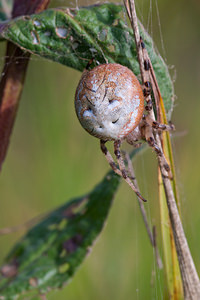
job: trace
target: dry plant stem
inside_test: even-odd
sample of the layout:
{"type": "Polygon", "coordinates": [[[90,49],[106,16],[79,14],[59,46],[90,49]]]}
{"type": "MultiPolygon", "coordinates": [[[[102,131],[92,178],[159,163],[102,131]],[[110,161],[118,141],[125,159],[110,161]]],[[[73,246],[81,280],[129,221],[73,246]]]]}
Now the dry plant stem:
{"type": "MultiPolygon", "coordinates": [[[[158,159],[160,168],[167,201],[168,209],[172,227],[175,242],[179,263],[182,279],[185,299],[200,299],[200,283],[198,275],[190,252],[181,221],[175,199],[172,187],[170,180],[166,175],[166,171],[163,167],[159,158],[158,159]]],[[[144,69],[144,60],[142,48],[140,44],[140,37],[137,22],[137,18],[135,8],[134,0],[129,0],[131,18],[131,22],[133,27],[138,56],[141,72],[143,82],[145,82],[144,69]]],[[[155,137],[158,147],[162,147],[159,135],[155,132],[155,137]]],[[[152,113],[153,116],[153,110],[152,113]]]]}
{"type": "Polygon", "coordinates": [[[169,213],[170,219],[172,226],[175,243],[178,257],[179,263],[183,284],[185,299],[200,299],[200,282],[190,251],[185,235],[181,221],[176,203],[171,185],[170,179],[163,177],[163,182],[166,195],[167,202],[169,213]]]}
{"type": "Polygon", "coordinates": [[[3,162],[4,161],[9,143],[9,141],[13,126],[17,110],[19,104],[19,100],[22,92],[26,71],[28,65],[30,54],[25,53],[20,49],[16,46],[9,42],[8,41],[7,47],[6,58],[4,68],[2,73],[3,75],[0,84],[0,105],[1,103],[0,112],[0,169],[3,162]]]}
{"type": "MultiPolygon", "coordinates": [[[[7,45],[6,56],[4,66],[2,73],[0,84],[0,169],[5,158],[7,151],[9,143],[10,137],[13,127],[22,91],[26,73],[27,68],[30,56],[30,54],[26,53],[18,47],[10,42],[8,42],[7,45]]],[[[13,8],[12,15],[13,18],[17,17],[21,15],[29,14],[39,12],[45,9],[49,5],[49,0],[15,0],[13,4],[13,8]]]]}
{"type": "MultiPolygon", "coordinates": [[[[149,237],[151,245],[153,246],[155,250],[155,254],[157,265],[159,269],[162,269],[163,267],[162,261],[159,253],[156,241],[155,226],[154,227],[153,234],[148,223],[147,217],[143,202],[139,197],[138,198],[137,196],[140,209],[147,233],[149,237]]],[[[130,174],[134,184],[138,191],[139,191],[139,189],[135,175],[132,163],[130,157],[127,152],[125,152],[125,156],[128,166],[128,170],[130,174]]]]}

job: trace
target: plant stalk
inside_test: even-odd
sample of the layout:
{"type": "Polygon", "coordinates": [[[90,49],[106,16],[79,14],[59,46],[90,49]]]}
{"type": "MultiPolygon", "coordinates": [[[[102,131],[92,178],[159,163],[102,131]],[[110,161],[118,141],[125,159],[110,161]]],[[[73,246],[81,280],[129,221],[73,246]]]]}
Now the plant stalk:
{"type": "MultiPolygon", "coordinates": [[[[1,77],[0,86],[0,169],[1,171],[2,164],[6,156],[13,127],[23,87],[29,60],[30,54],[22,50],[17,46],[10,42],[8,42],[7,45],[6,56],[4,66],[1,77]]],[[[15,0],[13,4],[12,19],[21,15],[30,14],[44,10],[48,5],[50,0],[15,0]]]]}
{"type": "MultiPolygon", "coordinates": [[[[200,299],[200,282],[190,251],[185,235],[177,206],[175,199],[173,190],[171,182],[166,173],[161,163],[161,161],[158,156],[158,160],[163,183],[166,197],[169,215],[172,227],[175,244],[180,268],[183,286],[185,299],[200,299]]],[[[127,9],[130,20],[133,28],[138,57],[141,73],[143,83],[145,82],[144,61],[140,40],[140,36],[138,26],[134,0],[129,0],[129,9],[127,9]]],[[[155,137],[157,145],[162,149],[161,141],[158,133],[155,133],[155,137]]],[[[151,113],[155,120],[154,113],[152,109],[151,113]]]]}

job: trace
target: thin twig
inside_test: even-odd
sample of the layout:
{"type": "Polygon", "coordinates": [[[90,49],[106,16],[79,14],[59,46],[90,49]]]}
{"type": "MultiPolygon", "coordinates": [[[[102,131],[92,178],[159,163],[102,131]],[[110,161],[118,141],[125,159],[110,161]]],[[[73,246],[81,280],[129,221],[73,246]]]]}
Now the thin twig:
{"type": "MultiPolygon", "coordinates": [[[[185,299],[200,299],[200,283],[198,275],[190,252],[181,221],[175,199],[172,187],[170,180],[166,175],[166,171],[163,167],[159,158],[158,159],[161,173],[166,196],[169,213],[175,242],[179,263],[182,279],[185,299]]],[[[143,83],[145,82],[144,61],[143,53],[142,48],[140,44],[140,36],[138,27],[137,23],[137,19],[135,7],[134,0],[129,0],[129,9],[131,18],[130,19],[134,32],[135,40],[138,56],[142,79],[143,83]]],[[[158,147],[162,148],[161,141],[159,135],[155,132],[155,137],[158,147]]],[[[155,120],[155,117],[152,109],[151,113],[155,120]]]]}

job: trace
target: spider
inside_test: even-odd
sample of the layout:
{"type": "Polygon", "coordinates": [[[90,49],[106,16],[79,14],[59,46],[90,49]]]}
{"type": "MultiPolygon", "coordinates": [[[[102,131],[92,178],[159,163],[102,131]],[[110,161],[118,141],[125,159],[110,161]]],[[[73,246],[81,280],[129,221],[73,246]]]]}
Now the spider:
{"type": "MultiPolygon", "coordinates": [[[[171,124],[168,125],[159,123],[153,119],[150,113],[152,110],[152,103],[150,98],[151,90],[151,84],[148,80],[144,82],[143,90],[138,80],[131,70],[124,66],[114,63],[109,63],[96,66],[91,70],[85,69],[76,90],[75,99],[75,107],[77,116],[84,129],[94,136],[100,139],[100,147],[108,162],[114,172],[124,178],[136,194],[141,200],[146,201],[140,193],[127,169],[121,150],[121,145],[124,140],[131,145],[136,146],[140,140],[146,141],[150,147],[154,150],[161,161],[163,167],[166,171],[169,177],[172,177],[170,169],[162,150],[157,144],[154,137],[155,131],[166,131],[173,130],[174,126],[171,124]],[[114,141],[114,153],[116,158],[117,164],[108,150],[105,143],[109,141],[114,141]],[[145,99],[147,104],[145,105],[145,99]]],[[[146,72],[150,69],[149,61],[145,60],[144,65],[146,72]]]]}

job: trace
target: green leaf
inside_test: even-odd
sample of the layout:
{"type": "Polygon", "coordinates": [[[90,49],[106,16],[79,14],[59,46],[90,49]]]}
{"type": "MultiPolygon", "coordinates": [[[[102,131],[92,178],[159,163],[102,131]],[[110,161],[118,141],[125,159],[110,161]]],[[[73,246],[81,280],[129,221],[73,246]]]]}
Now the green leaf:
{"type": "Polygon", "coordinates": [[[30,230],[14,248],[9,255],[1,271],[3,275],[0,281],[0,299],[26,299],[25,292],[45,293],[52,289],[59,288],[68,282],[84,259],[88,254],[92,245],[102,229],[112,203],[113,198],[120,182],[120,178],[111,171],[105,177],[88,196],[77,198],[68,202],[48,215],[43,221],[30,230]]]}
{"type": "MultiPolygon", "coordinates": [[[[32,53],[63,64],[81,71],[85,68],[89,60],[93,57],[98,63],[115,62],[129,67],[138,77],[139,73],[139,68],[132,29],[128,27],[124,15],[124,7],[111,3],[101,5],[85,7],[78,10],[74,9],[50,9],[42,12],[42,13],[29,16],[25,16],[12,20],[0,29],[0,36],[11,41],[20,47],[32,53]]],[[[158,53],[154,49],[152,40],[145,30],[140,25],[140,30],[153,65],[155,72],[165,105],[167,112],[171,111],[173,104],[173,85],[166,65],[158,53]]]]}
{"type": "MultiPolygon", "coordinates": [[[[0,300],[23,299],[27,299],[28,292],[28,300],[39,294],[45,294],[51,290],[63,287],[72,277],[85,258],[90,252],[90,250],[95,240],[101,232],[105,223],[121,178],[112,171],[109,171],[103,179],[88,195],[71,200],[49,214],[38,224],[29,231],[14,247],[9,254],[0,270],[0,300]]],[[[130,155],[131,159],[145,148],[145,146],[133,150],[130,155]]]]}

